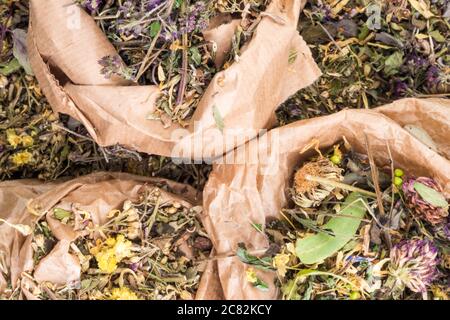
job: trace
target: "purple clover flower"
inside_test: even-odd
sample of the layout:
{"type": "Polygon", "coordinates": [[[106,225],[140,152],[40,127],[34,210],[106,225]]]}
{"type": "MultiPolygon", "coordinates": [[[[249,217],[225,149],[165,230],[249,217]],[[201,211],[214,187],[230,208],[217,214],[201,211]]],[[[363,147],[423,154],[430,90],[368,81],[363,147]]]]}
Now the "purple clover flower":
{"type": "Polygon", "coordinates": [[[426,292],[428,286],[435,280],[439,273],[437,267],[439,263],[438,250],[431,240],[405,240],[396,245],[391,251],[390,254],[391,263],[389,269],[390,273],[394,277],[396,287],[401,288],[407,287],[412,291],[418,293],[426,292]]]}

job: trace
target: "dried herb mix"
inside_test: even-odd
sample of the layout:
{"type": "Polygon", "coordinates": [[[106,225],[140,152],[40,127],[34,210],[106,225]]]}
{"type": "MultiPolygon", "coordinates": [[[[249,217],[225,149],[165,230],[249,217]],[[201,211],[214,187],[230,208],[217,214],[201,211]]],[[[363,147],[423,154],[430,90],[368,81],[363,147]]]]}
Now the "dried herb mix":
{"type": "Polygon", "coordinates": [[[290,300],[331,299],[448,299],[449,238],[448,229],[449,202],[444,196],[441,188],[433,179],[426,177],[406,177],[402,169],[374,167],[369,156],[356,153],[343,142],[324,154],[311,159],[300,165],[293,178],[292,187],[289,191],[293,204],[282,210],[283,220],[274,220],[258,230],[266,235],[272,244],[264,256],[252,256],[243,246],[237,254],[241,261],[251,266],[247,272],[247,280],[259,289],[265,290],[272,285],[279,285],[281,298],[290,300]],[[276,284],[262,283],[256,272],[257,268],[265,270],[274,270],[277,274],[276,284]]]}
{"type": "Polygon", "coordinates": [[[106,78],[116,75],[143,85],[158,85],[162,95],[157,103],[157,111],[149,115],[148,119],[161,121],[169,127],[172,120],[186,126],[205,90],[215,74],[239,59],[240,48],[252,38],[252,33],[260,19],[260,14],[269,2],[269,0],[233,1],[186,1],[176,0],[160,1],[152,0],[130,1],[97,1],[83,0],[79,2],[93,17],[118,50],[120,56],[105,56],[99,62],[106,78]],[[223,66],[217,66],[214,62],[217,51],[217,44],[206,41],[202,33],[208,29],[210,22],[219,15],[226,21],[233,19],[243,19],[231,40],[232,50],[223,66]]]}
{"type": "MultiPolygon", "coordinates": [[[[57,207],[50,210],[46,217],[42,218],[35,226],[31,246],[33,250],[35,267],[33,271],[23,275],[21,287],[39,299],[123,300],[152,299],[193,299],[204,267],[212,245],[199,220],[201,207],[188,208],[178,202],[165,200],[161,189],[148,187],[140,193],[139,200],[134,202],[127,200],[119,210],[112,210],[107,215],[107,223],[95,225],[92,213],[81,209],[75,204],[68,210],[57,207]],[[52,283],[53,275],[49,274],[55,259],[59,258],[61,254],[65,254],[64,261],[72,261],[65,266],[64,283],[52,283]],[[60,239],[62,231],[65,239],[60,239]]],[[[22,288],[14,291],[8,289],[4,296],[9,299],[17,299],[23,296],[22,288]]],[[[59,274],[54,281],[61,281],[59,274]]]]}

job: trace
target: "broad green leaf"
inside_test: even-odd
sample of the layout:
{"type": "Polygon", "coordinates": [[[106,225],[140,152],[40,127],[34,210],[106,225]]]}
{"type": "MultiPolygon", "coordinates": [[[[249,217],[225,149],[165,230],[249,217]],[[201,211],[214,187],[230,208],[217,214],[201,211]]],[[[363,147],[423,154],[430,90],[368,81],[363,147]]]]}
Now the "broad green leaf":
{"type": "Polygon", "coordinates": [[[224,123],[223,117],[222,117],[218,108],[215,104],[213,107],[213,114],[217,127],[223,132],[225,126],[224,123]]]}
{"type": "Polygon", "coordinates": [[[439,192],[421,183],[416,181],[414,184],[414,188],[419,194],[423,200],[436,207],[447,208],[448,204],[444,196],[439,192]]]}
{"type": "Polygon", "coordinates": [[[296,243],[296,253],[303,264],[312,264],[320,262],[331,256],[343,247],[352,239],[358,229],[362,218],[364,217],[366,210],[364,203],[366,200],[361,194],[354,192],[348,196],[343,204],[343,208],[339,213],[323,226],[323,229],[327,229],[332,231],[334,235],[327,234],[322,232],[302,239],[298,239],[296,243]],[[342,215],[345,217],[338,217],[342,215]]]}
{"type": "Polygon", "coordinates": [[[33,71],[32,71],[28,56],[26,41],[26,39],[27,35],[25,31],[21,29],[16,29],[12,31],[13,37],[13,54],[20,64],[24,69],[28,75],[33,75],[33,71]]]}
{"type": "Polygon", "coordinates": [[[64,220],[62,219],[69,218],[72,214],[72,213],[66,210],[59,208],[55,208],[53,211],[54,217],[59,220],[64,220]]]}
{"type": "Polygon", "coordinates": [[[2,65],[0,65],[0,74],[7,76],[19,70],[20,70],[21,66],[19,62],[16,58],[13,58],[9,63],[2,65]]]}

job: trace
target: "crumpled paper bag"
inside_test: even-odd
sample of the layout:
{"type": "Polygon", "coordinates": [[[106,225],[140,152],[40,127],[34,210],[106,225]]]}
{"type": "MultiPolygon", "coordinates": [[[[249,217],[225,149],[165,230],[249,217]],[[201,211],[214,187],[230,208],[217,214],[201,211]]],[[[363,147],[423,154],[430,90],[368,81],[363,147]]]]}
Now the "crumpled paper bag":
{"type": "Polygon", "coordinates": [[[311,151],[300,155],[301,150],[314,139],[318,139],[321,148],[330,148],[345,137],[357,152],[366,153],[366,135],[369,142],[369,147],[379,167],[383,167],[389,164],[389,146],[395,167],[403,169],[406,174],[431,176],[442,186],[447,196],[450,196],[450,162],[426,146],[395,122],[381,113],[385,113],[395,118],[408,110],[415,110],[415,116],[402,116],[402,121],[420,124],[444,150],[449,150],[448,133],[435,126],[437,121],[442,121],[446,126],[450,123],[438,117],[421,118],[425,111],[418,111],[417,106],[421,105],[426,106],[429,111],[434,110],[435,101],[431,100],[422,101],[404,100],[377,110],[345,110],[332,115],[297,122],[272,130],[266,135],[254,140],[239,148],[227,159],[236,163],[225,162],[215,165],[204,191],[204,198],[205,225],[217,252],[217,265],[218,273],[226,299],[276,299],[279,295],[274,285],[275,273],[257,271],[261,279],[270,285],[269,292],[263,292],[253,287],[246,279],[245,271],[247,267],[235,255],[239,243],[245,243],[249,250],[263,253],[269,246],[266,237],[254,229],[251,223],[264,224],[267,219],[278,218],[280,210],[288,204],[289,197],[287,191],[291,185],[294,171],[302,162],[315,153],[311,151]]]}
{"type": "MultiPolygon", "coordinates": [[[[12,181],[0,183],[0,218],[4,219],[13,224],[22,224],[32,226],[37,221],[46,215],[49,210],[55,207],[70,209],[75,204],[77,209],[89,211],[92,215],[93,222],[97,224],[104,223],[107,219],[106,215],[113,209],[120,209],[126,199],[137,200],[139,191],[145,186],[157,186],[161,189],[163,201],[170,200],[177,201],[188,207],[201,204],[201,193],[189,186],[158,178],[149,178],[120,173],[97,173],[72,180],[49,183],[44,183],[32,180],[26,180],[12,181]]],[[[40,282],[48,281],[59,284],[66,284],[79,278],[80,272],[80,265],[77,257],[68,253],[70,243],[76,236],[72,230],[58,221],[49,224],[56,237],[59,241],[53,250],[35,266],[33,260],[33,252],[31,246],[32,235],[25,237],[6,224],[0,224],[0,293],[6,289],[7,282],[6,275],[11,282],[14,288],[19,284],[18,280],[22,278],[21,285],[27,299],[37,299],[32,293],[33,283],[27,278],[21,276],[23,272],[34,270],[35,279],[40,282]]],[[[208,279],[202,280],[199,292],[204,299],[217,299],[222,297],[221,287],[217,277],[211,277],[215,267],[212,261],[207,263],[205,273],[208,279]]]]}
{"type": "Polygon", "coordinates": [[[450,160],[450,99],[441,99],[437,98],[423,99],[405,98],[375,109],[398,123],[412,135],[430,148],[450,160]]]}
{"type": "MultiPolygon", "coordinates": [[[[33,70],[53,109],[57,112],[67,114],[81,121],[98,144],[104,146],[120,144],[128,148],[152,154],[182,158],[210,158],[218,156],[257,136],[260,129],[270,128],[275,122],[274,110],[291,95],[314,82],[321,74],[311,55],[310,50],[297,31],[297,25],[300,12],[306,0],[273,0],[257,28],[253,38],[243,50],[240,60],[216,75],[206,90],[187,128],[182,128],[175,123],[168,129],[160,122],[145,119],[154,111],[159,92],[158,86],[138,86],[118,78],[105,79],[100,73],[99,59],[107,55],[117,55],[116,51],[91,17],[70,0],[49,1],[45,0],[30,0],[30,23],[28,37],[28,50],[33,70]],[[216,122],[218,112],[223,119],[224,131],[216,122]],[[297,54],[295,61],[288,61],[293,52],[297,54]],[[246,130],[246,138],[242,142],[242,130],[246,130]],[[213,143],[216,148],[208,148],[213,143]]],[[[208,31],[208,39],[220,45],[219,55],[223,60],[223,54],[232,33],[228,24],[208,31]]]]}

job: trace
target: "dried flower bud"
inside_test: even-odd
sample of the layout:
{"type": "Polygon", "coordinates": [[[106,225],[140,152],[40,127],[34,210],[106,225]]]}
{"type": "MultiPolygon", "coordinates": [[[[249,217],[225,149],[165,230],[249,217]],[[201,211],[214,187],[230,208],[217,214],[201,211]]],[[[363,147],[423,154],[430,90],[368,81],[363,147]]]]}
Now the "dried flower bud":
{"type": "Polygon", "coordinates": [[[295,203],[301,207],[306,208],[317,206],[334,190],[334,187],[329,185],[323,185],[317,182],[311,181],[306,178],[308,176],[314,176],[328,179],[336,181],[340,181],[343,180],[342,169],[335,165],[328,158],[320,158],[317,160],[308,162],[297,171],[294,178],[293,199],[295,203]]]}

